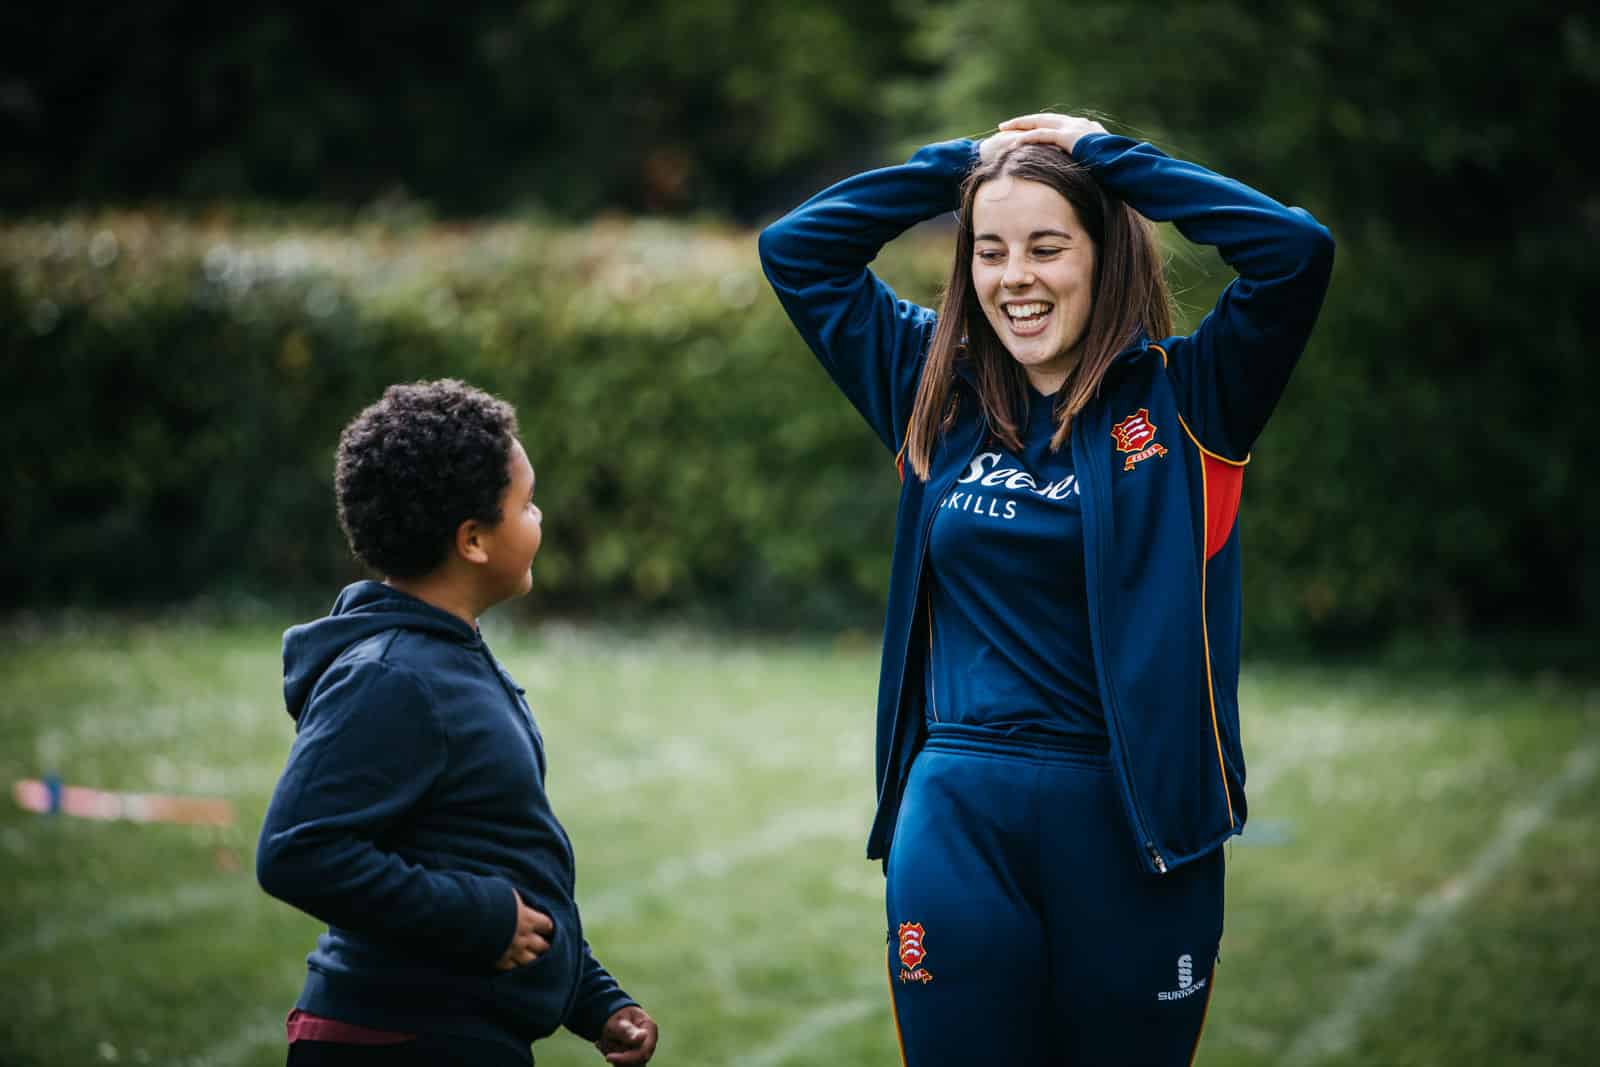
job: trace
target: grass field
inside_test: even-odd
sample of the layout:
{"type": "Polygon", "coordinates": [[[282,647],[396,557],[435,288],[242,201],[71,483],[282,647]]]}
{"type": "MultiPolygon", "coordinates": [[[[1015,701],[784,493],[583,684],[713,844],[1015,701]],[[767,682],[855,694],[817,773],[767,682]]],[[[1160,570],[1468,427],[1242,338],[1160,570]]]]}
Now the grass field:
{"type": "MultiPolygon", "coordinates": [[[[1600,693],[1556,680],[1454,679],[1362,669],[1252,666],[1243,690],[1252,828],[1229,851],[1227,936],[1199,1064],[1588,1064],[1600,1039],[1600,693]]],[[[877,650],[869,643],[779,643],[704,635],[489,627],[490,642],[527,689],[548,741],[551,798],[578,846],[580,901],[596,952],[663,1025],[658,1064],[810,1067],[899,1063],[886,997],[880,873],[861,856],[871,802],[871,714],[877,650]]],[[[293,733],[280,705],[277,627],[91,624],[5,633],[0,652],[0,785],[54,770],[72,784],[229,797],[239,818],[226,830],[112,823],[33,815],[0,798],[0,1063],[10,1067],[117,1062],[229,1067],[282,1063],[282,1018],[295,996],[317,924],[259,893],[252,876],[255,831],[293,733]]],[[[537,1047],[540,1066],[601,1063],[590,1047],[566,1034],[537,1047]]]]}

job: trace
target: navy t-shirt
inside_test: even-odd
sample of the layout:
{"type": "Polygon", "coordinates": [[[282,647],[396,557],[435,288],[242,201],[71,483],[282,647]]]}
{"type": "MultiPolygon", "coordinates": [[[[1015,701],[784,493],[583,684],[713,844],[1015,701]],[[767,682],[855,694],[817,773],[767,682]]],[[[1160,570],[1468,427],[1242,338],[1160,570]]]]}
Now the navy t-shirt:
{"type": "Polygon", "coordinates": [[[1054,399],[1031,393],[1021,456],[992,438],[958,479],[935,512],[928,550],[932,652],[926,679],[929,719],[1014,730],[1034,729],[1088,740],[1106,737],[1090,639],[1081,504],[1070,445],[1051,453],[1054,399]]]}

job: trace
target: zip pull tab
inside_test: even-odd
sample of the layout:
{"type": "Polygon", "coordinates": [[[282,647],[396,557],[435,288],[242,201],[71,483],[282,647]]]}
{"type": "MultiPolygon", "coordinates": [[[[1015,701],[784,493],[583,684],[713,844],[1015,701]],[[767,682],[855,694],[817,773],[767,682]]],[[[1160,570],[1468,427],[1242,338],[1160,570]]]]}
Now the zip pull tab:
{"type": "Polygon", "coordinates": [[[1166,864],[1153,842],[1146,841],[1145,846],[1158,874],[1166,874],[1168,869],[1166,864]]]}

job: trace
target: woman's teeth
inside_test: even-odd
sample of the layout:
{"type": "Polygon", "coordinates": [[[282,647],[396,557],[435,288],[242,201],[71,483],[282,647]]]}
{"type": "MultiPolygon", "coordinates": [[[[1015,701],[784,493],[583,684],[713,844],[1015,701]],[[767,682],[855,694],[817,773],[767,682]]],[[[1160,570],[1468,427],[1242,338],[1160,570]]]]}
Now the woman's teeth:
{"type": "Polygon", "coordinates": [[[1051,310],[1052,305],[1048,303],[1036,302],[1032,303],[1009,304],[1004,306],[1004,311],[1015,326],[1024,327],[1035,325],[1051,310]]]}

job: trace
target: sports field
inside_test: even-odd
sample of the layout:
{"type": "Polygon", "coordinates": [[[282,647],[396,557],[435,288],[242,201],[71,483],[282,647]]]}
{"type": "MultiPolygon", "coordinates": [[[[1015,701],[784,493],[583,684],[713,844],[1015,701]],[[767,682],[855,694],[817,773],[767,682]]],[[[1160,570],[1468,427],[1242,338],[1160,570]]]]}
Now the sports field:
{"type": "MultiPolygon", "coordinates": [[[[1260,665],[1248,665],[1243,696],[1253,822],[1229,852],[1227,935],[1199,1063],[1210,1067],[1299,1064],[1576,1064],[1593,1062],[1600,1023],[1600,693],[1565,682],[1260,665]]],[[[580,900],[596,952],[663,1025],[657,1064],[811,1067],[899,1063],[886,994],[880,872],[861,857],[870,808],[875,642],[766,642],[693,633],[490,627],[491,644],[528,691],[549,745],[551,799],[578,847],[580,900]]],[[[293,733],[280,699],[277,625],[90,624],[5,631],[0,646],[0,1011],[0,1064],[10,1067],[118,1062],[226,1066],[282,1063],[282,1019],[296,992],[317,924],[261,894],[252,876],[255,831],[293,733]],[[228,797],[238,819],[227,829],[91,821],[23,812],[10,797],[11,782],[53,770],[73,785],[228,797]]],[[[566,1034],[538,1047],[540,1066],[602,1063],[589,1046],[566,1034]]]]}

